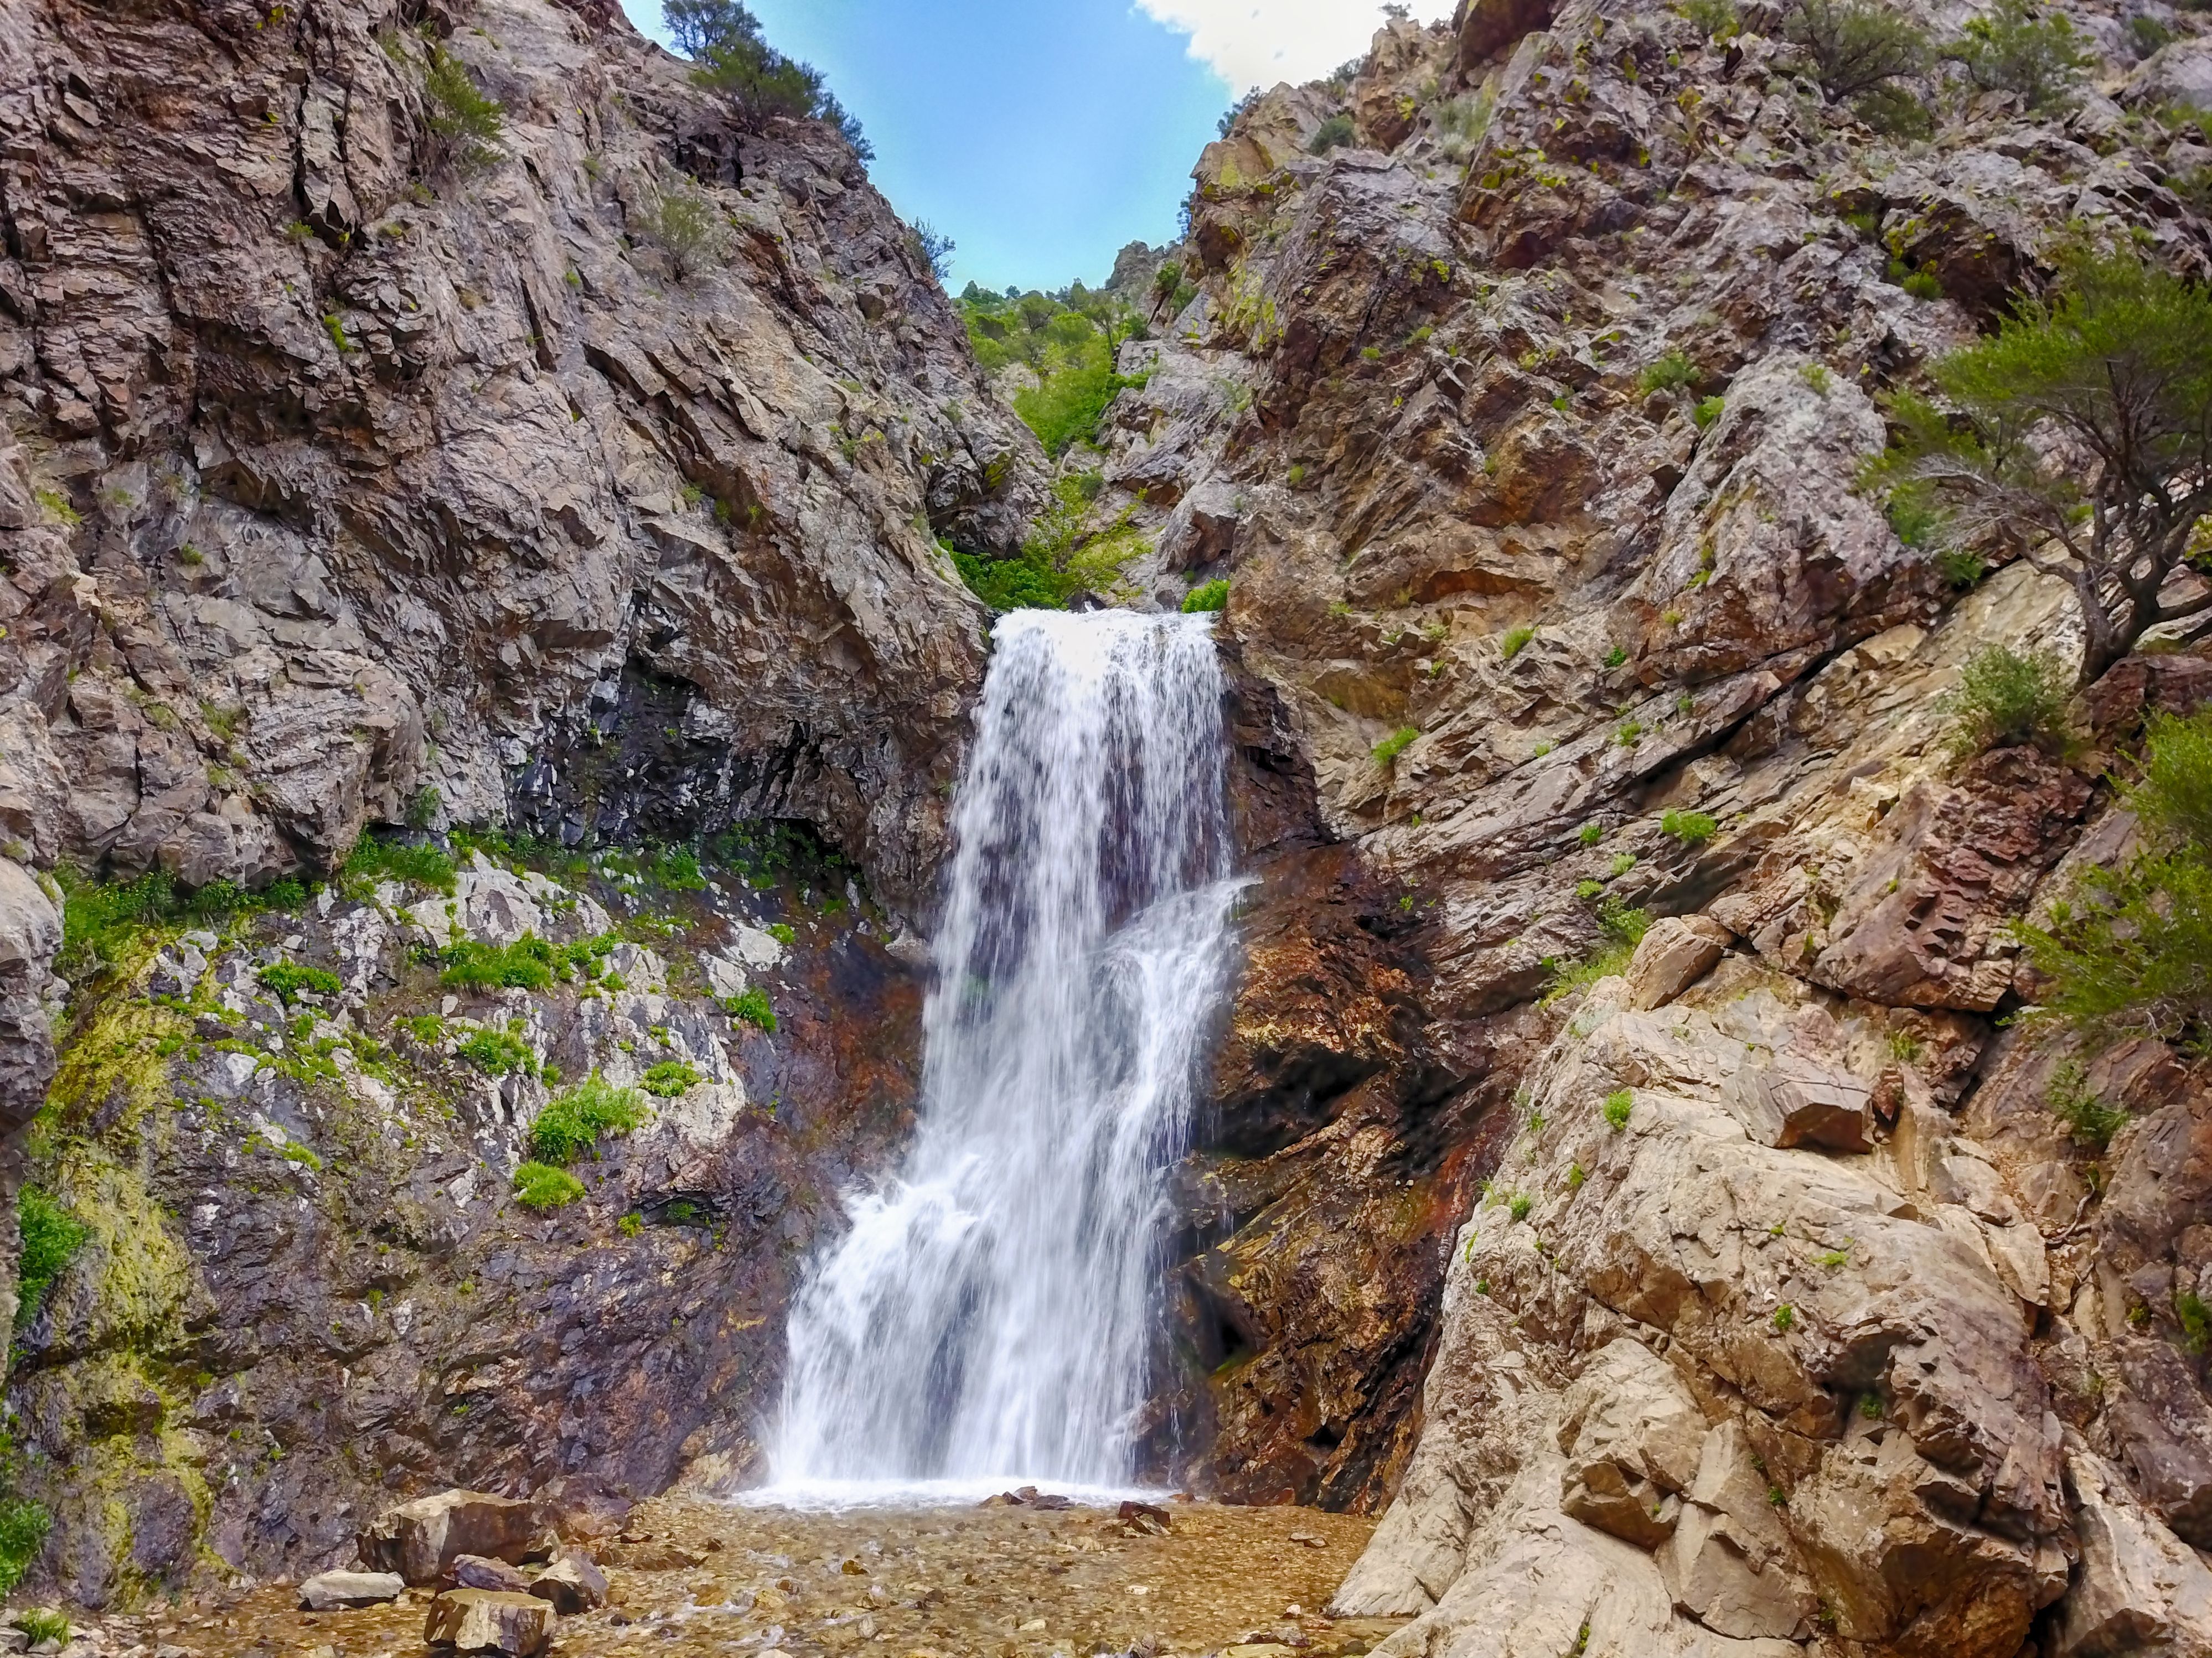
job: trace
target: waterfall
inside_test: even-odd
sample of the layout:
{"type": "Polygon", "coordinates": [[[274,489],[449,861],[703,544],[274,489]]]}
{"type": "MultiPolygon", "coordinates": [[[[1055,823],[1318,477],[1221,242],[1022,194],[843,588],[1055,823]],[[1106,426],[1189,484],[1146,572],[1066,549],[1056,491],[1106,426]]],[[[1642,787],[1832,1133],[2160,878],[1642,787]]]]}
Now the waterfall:
{"type": "Polygon", "coordinates": [[[1228,989],[1233,891],[1224,803],[1221,680],[1208,617],[1019,611],[1000,621],[972,752],[956,801],[954,864],[924,1023],[925,1054],[918,1133],[897,1176],[876,1191],[848,1194],[851,1230],[813,1264],[790,1314],[787,1376],[769,1455],[778,1489],[848,1481],[1030,1479],[1113,1485],[1133,1478],[1133,1422],[1144,1402],[1158,1303],[1166,1172],[1184,1150],[1206,1032],[1228,989]]]}

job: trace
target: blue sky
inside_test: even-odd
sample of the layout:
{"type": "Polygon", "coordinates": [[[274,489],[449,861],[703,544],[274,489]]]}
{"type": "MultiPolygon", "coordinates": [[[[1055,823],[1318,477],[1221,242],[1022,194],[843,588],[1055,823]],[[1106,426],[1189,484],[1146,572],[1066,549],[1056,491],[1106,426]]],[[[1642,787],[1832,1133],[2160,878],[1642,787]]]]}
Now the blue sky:
{"type": "MultiPolygon", "coordinates": [[[[924,221],[956,240],[951,291],[974,279],[993,288],[1056,288],[1076,278],[1102,282],[1123,243],[1171,239],[1192,166],[1224,108],[1249,84],[1316,77],[1362,51],[1382,19],[1375,0],[749,0],[772,44],[819,67],[844,105],[860,118],[877,152],[871,176],[908,222],[924,221]]],[[[659,0],[623,0],[633,23],[659,39],[659,0]]]]}

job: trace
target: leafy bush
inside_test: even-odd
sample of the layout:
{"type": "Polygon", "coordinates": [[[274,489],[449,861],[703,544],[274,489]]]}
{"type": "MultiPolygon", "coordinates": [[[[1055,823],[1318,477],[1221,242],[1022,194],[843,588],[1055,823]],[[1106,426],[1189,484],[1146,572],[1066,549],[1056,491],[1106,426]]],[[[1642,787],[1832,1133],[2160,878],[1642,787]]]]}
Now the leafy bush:
{"type": "Polygon", "coordinates": [[[1108,589],[1121,579],[1121,566],[1147,544],[1134,523],[1135,502],[1104,525],[1093,525],[1087,494],[1079,477],[1064,477],[1054,483],[1055,503],[1036,521],[1018,556],[1011,559],[989,559],[947,548],[958,573],[969,589],[995,610],[1024,608],[1061,609],[1077,592],[1108,589]]]}
{"type": "Polygon", "coordinates": [[[733,1018],[753,1025],[764,1032],[774,1033],[777,1028],[777,1020],[767,993],[757,986],[724,1000],[721,1005],[726,1013],[733,1018]]]}
{"type": "Polygon", "coordinates": [[[1994,644],[1978,650],[1962,669],[1960,686],[1939,700],[1938,708],[1954,724],[1953,746],[1958,753],[1971,754],[1995,748],[2031,744],[2051,750],[2063,749],[2069,738],[2063,714],[2070,691],[2070,677],[2057,655],[2045,652],[2022,653],[1994,644]]]}
{"type": "Polygon", "coordinates": [[[445,966],[439,982],[446,987],[479,989],[518,988],[543,991],[556,981],[558,954],[554,945],[532,933],[504,947],[467,938],[458,941],[441,953],[445,966]]]}
{"type": "Polygon", "coordinates": [[[643,1123],[648,1110],[636,1090],[614,1087],[595,1069],[585,1082],[554,1098],[533,1120],[528,1134],[533,1156],[547,1164],[568,1164],[586,1151],[592,1151],[602,1135],[628,1135],[643,1123]]]}
{"type": "Polygon", "coordinates": [[[1373,748],[1370,754],[1376,763],[1386,768],[1392,766],[1399,755],[1420,736],[1417,727],[1408,726],[1401,727],[1373,748]]]}
{"type": "Polygon", "coordinates": [[[416,884],[447,895],[455,890],[455,864],[449,855],[434,845],[420,845],[364,837],[356,843],[342,868],[341,876],[349,890],[364,890],[384,879],[416,884]]]}
{"type": "Polygon", "coordinates": [[[1516,1223],[1525,1220],[1533,1209],[1534,1197],[1524,1193],[1516,1193],[1510,1199],[1508,1206],[1511,1219],[1516,1223]]]}
{"type": "Polygon", "coordinates": [[[669,1060],[656,1064],[646,1072],[640,1084],[646,1092],[660,1098],[679,1097],[702,1080],[701,1074],[691,1064],[678,1060],[669,1060]]]}
{"type": "Polygon", "coordinates": [[[2053,908],[2048,926],[2023,923],[2015,927],[2036,969],[2052,981],[2043,1010],[2089,1036],[2114,1039],[2140,1033],[2197,1050],[2212,1044],[2212,713],[2185,720],[2161,717],[2151,725],[2139,777],[2123,791],[2122,802],[2135,812],[2148,845],[2123,868],[2089,870],[2053,908]]]}
{"type": "Polygon", "coordinates": [[[1680,349],[1672,349],[1643,370],[1638,378],[1638,387],[1644,394],[1692,389],[1701,377],[1700,371],[1680,349]]]}
{"type": "Polygon", "coordinates": [[[1215,579],[1194,588],[1185,596],[1181,607],[1184,614],[1224,611],[1229,586],[1226,579],[1215,579]]]}
{"type": "Polygon", "coordinates": [[[790,924],[779,922],[771,924],[765,929],[769,935],[780,944],[788,946],[795,941],[795,930],[790,924]]]}
{"type": "Polygon", "coordinates": [[[1926,301],[1933,301],[1943,298],[1943,290],[1939,277],[1933,271],[1923,269],[1912,271],[1904,278],[1900,285],[1908,295],[1926,301]]]}
{"type": "Polygon", "coordinates": [[[1959,63],[1977,87],[2018,94],[2030,111],[2041,112],[2069,103],[2083,73],[2095,60],[2085,37],[2075,30],[2065,12],[2054,9],[2043,16],[2031,0],[1996,0],[1990,15],[1970,20],[1960,39],[1944,48],[1943,55],[1959,63]]]}
{"type": "Polygon", "coordinates": [[[1676,10],[1709,39],[1717,41],[1727,41],[1741,32],[1741,20],[1735,0],[1677,0],[1676,10]]]}
{"type": "Polygon", "coordinates": [[[1700,430],[1708,429],[1716,422],[1724,410],[1726,401],[1721,395],[1705,397],[1697,404],[1692,412],[1693,422],[1700,430]]]}
{"type": "Polygon", "coordinates": [[[1351,147],[1356,141],[1356,131],[1353,120],[1348,114],[1340,112],[1328,118],[1322,123],[1307,147],[1310,154],[1322,155],[1338,147],[1351,147]]]}
{"type": "Polygon", "coordinates": [[[257,975],[259,983],[274,993],[289,1007],[303,992],[326,997],[341,993],[343,985],[337,975],[323,969],[289,961],[280,961],[261,968],[257,975]]]}
{"type": "Polygon", "coordinates": [[[1909,139],[1924,138],[1932,135],[1936,125],[1927,100],[1912,88],[1893,82],[1876,87],[1850,100],[1853,111],[1859,119],[1876,132],[1887,137],[1909,139]]]}
{"type": "Polygon", "coordinates": [[[1510,661],[1531,641],[1536,630],[1532,625],[1519,625],[1508,629],[1501,638],[1500,647],[1503,659],[1510,661]]]}
{"type": "Polygon", "coordinates": [[[1577,840],[1583,847],[1595,847],[1603,839],[1604,830],[1603,824],[1595,820],[1583,824],[1577,832],[1577,840]]]}
{"type": "Polygon", "coordinates": [[[680,280],[721,261],[727,245],[726,215],[690,179],[677,174],[663,184],[647,187],[635,222],[646,239],[664,250],[680,280]]]}
{"type": "Polygon", "coordinates": [[[558,1208],[585,1196],[585,1188],[580,1181],[565,1169],[531,1160],[518,1166],[512,1179],[517,1201],[530,1209],[541,1212],[558,1208]]]}
{"type": "MultiPolygon", "coordinates": [[[[0,1597],[13,1592],[39,1554],[52,1527],[51,1515],[39,1502],[16,1497],[0,1497],[0,1597]]],[[[33,1643],[54,1638],[66,1644],[69,1635],[67,1620],[58,1613],[33,1612],[19,1615],[17,1627],[24,1628],[26,1619],[38,1616],[60,1622],[58,1631],[48,1624],[33,1640],[33,1643]]]]}
{"type": "Polygon", "coordinates": [[[1784,37],[1804,48],[1813,61],[1823,92],[1832,102],[1847,102],[1928,67],[1933,52],[1928,37],[1905,13],[1875,0],[1799,0],[1782,22],[1784,37]]]}
{"type": "Polygon", "coordinates": [[[1979,555],[1970,550],[1947,549],[1937,554],[1934,563],[1939,574],[1949,586],[1957,588],[1969,588],[1976,585],[1987,573],[1988,566],[1979,555]]]}
{"type": "Polygon", "coordinates": [[[1434,116],[1442,154],[1449,161],[1462,161],[1480,144],[1488,129],[1493,113],[1494,93],[1486,87],[1469,95],[1444,100],[1437,106],[1434,116]]]}
{"type": "Polygon", "coordinates": [[[1570,965],[1547,961],[1551,974],[1542,999],[1547,1003],[1621,972],[1650,928],[1651,917],[1643,909],[1627,908],[1610,897],[1601,902],[1597,915],[1601,938],[1596,950],[1582,962],[1570,965]]]}
{"type": "Polygon", "coordinates": [[[2088,1086],[2086,1070],[2079,1062],[2069,1060],[2056,1066],[2045,1089],[2045,1105],[2051,1114],[2067,1125],[2075,1143],[2102,1151],[2108,1147],[2112,1139],[2128,1121],[2130,1114],[2124,1108],[2109,1106],[2088,1086]]]}
{"type": "Polygon", "coordinates": [[[1703,845],[1715,837],[1719,827],[1715,817],[1702,812],[1668,810],[1662,813],[1661,828],[1663,833],[1689,846],[1703,845]]]}
{"type": "Polygon", "coordinates": [[[2148,58],[2176,38],[2173,30],[2160,21],[2145,14],[2139,14],[2130,20],[2128,33],[2130,44],[2139,58],[2148,58]]]}
{"type": "Polygon", "coordinates": [[[427,64],[423,83],[426,124],[430,132],[430,171],[440,172],[459,167],[482,167],[497,160],[503,126],[503,105],[478,90],[460,60],[435,41],[426,41],[427,64]]]}
{"type": "Polygon", "coordinates": [[[1613,1131],[1618,1132],[1625,1128],[1632,1113],[1633,1102],[1632,1090],[1624,1089],[1610,1093],[1603,1102],[1603,1114],[1606,1121],[1613,1131]]]}
{"type": "Polygon", "coordinates": [[[520,1072],[526,1075],[536,1070],[536,1061],[529,1044],[509,1032],[486,1029],[473,1033],[456,1048],[457,1055],[488,1075],[503,1076],[520,1072]]]}
{"type": "Polygon", "coordinates": [[[52,1286],[91,1236],[91,1229],[75,1217],[59,1200],[37,1187],[27,1184],[19,1192],[17,1205],[21,1247],[18,1267],[16,1327],[26,1327],[40,1315],[52,1286]]]}

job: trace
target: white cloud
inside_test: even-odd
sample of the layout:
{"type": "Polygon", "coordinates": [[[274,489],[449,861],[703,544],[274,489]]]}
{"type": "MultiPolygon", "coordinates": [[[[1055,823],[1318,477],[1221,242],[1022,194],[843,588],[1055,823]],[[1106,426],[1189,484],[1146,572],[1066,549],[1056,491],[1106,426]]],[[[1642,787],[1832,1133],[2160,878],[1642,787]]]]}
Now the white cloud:
{"type": "MultiPolygon", "coordinates": [[[[1377,0],[1136,0],[1139,9],[1157,21],[1190,37],[1189,54],[1216,70],[1238,92],[1281,81],[1299,82],[1322,77],[1348,59],[1364,53],[1383,21],[1377,0]]],[[[1448,0],[1414,6],[1415,15],[1445,15],[1451,8],[1448,0]]]]}

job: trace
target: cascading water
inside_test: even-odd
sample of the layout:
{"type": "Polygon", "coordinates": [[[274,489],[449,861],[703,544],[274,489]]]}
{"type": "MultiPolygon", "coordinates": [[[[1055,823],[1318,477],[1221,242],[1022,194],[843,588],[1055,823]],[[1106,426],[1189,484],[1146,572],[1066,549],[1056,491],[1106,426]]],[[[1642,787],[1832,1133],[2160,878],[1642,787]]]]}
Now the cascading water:
{"type": "Polygon", "coordinates": [[[815,1265],[790,1315],[788,1373],[770,1457],[778,1489],[843,1482],[1030,1478],[1109,1485],[1133,1477],[1133,1421],[1143,1402],[1156,1306],[1166,1171],[1185,1148],[1202,1042],[1228,986],[1232,893],[1224,791],[1223,688],[1207,617],[1027,612],[1001,619],[969,768],[956,803],[953,875],[925,1021],[923,1094],[917,1138],[898,1176],[879,1191],[849,1197],[852,1230],[815,1265]]]}

